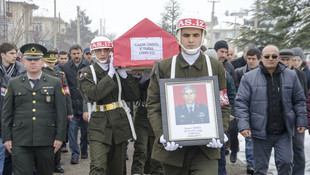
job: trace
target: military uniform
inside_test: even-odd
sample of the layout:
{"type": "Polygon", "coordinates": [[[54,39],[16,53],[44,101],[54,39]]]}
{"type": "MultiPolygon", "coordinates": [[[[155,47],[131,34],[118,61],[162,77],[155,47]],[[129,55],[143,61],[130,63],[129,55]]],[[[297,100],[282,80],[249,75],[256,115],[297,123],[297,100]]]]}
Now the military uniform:
{"type": "MultiPolygon", "coordinates": [[[[33,166],[34,159],[38,175],[51,175],[53,171],[53,167],[54,149],[53,145],[55,140],[61,141],[65,140],[65,134],[66,130],[65,123],[66,118],[64,114],[65,110],[63,103],[65,96],[59,79],[50,76],[46,74],[42,73],[40,79],[32,88],[29,80],[27,74],[16,77],[10,80],[7,91],[5,95],[3,110],[3,118],[2,122],[3,130],[2,136],[4,142],[8,141],[12,141],[12,155],[14,174],[17,175],[33,175],[33,166]]],[[[43,54],[41,55],[42,46],[34,44],[30,44],[20,49],[24,54],[24,56],[30,53],[26,59],[41,59],[43,54]]]]}
{"type": "Polygon", "coordinates": [[[176,125],[196,124],[207,123],[209,123],[209,113],[207,105],[195,103],[194,107],[188,107],[193,109],[188,109],[187,104],[179,105],[175,108],[176,121],[176,125]]]}
{"type": "MultiPolygon", "coordinates": [[[[96,102],[97,106],[103,105],[104,112],[98,107],[96,111],[91,113],[91,118],[88,125],[88,138],[90,141],[90,156],[91,160],[90,167],[90,174],[94,175],[101,174],[122,175],[123,171],[124,162],[127,146],[127,142],[132,136],[128,120],[124,109],[119,107],[118,100],[118,86],[115,75],[113,79],[108,75],[108,71],[104,71],[96,62],[94,68],[96,75],[92,75],[90,67],[86,67],[79,71],[78,78],[83,92],[87,97],[89,102],[96,102]],[[97,76],[97,84],[93,81],[93,76],[97,76]]],[[[139,88],[129,75],[126,79],[121,78],[122,90],[122,98],[126,101],[131,101],[136,100],[139,96],[139,88]]]]}
{"type": "MultiPolygon", "coordinates": [[[[47,65],[44,65],[44,67],[42,69],[43,72],[54,77],[56,77],[60,79],[62,83],[62,86],[64,90],[66,97],[66,102],[64,103],[66,107],[66,115],[73,115],[72,105],[70,93],[68,85],[64,72],[58,71],[51,67],[47,65]]],[[[56,153],[54,159],[54,172],[63,173],[64,173],[64,171],[61,167],[60,165],[61,155],[61,149],[59,149],[56,153]]],[[[43,56],[43,59],[47,62],[57,62],[55,55],[57,54],[57,52],[49,51],[43,56]]],[[[66,131],[66,141],[67,139],[67,135],[68,133],[66,131]]]]}
{"type": "Polygon", "coordinates": [[[134,151],[131,170],[131,174],[142,174],[163,175],[161,163],[151,158],[151,154],[155,137],[154,132],[149,121],[147,117],[147,110],[145,104],[147,93],[147,88],[149,84],[149,80],[140,85],[140,97],[137,102],[137,106],[135,109],[134,118],[134,122],[135,130],[137,135],[137,139],[134,143],[134,151]]]}
{"type": "MultiPolygon", "coordinates": [[[[217,163],[206,161],[209,160],[220,159],[220,149],[216,149],[205,146],[192,146],[180,148],[174,151],[166,151],[162,144],[158,142],[161,135],[163,135],[162,120],[159,86],[157,75],[160,78],[170,78],[171,74],[171,70],[172,58],[167,58],[154,66],[155,72],[151,77],[150,86],[149,84],[147,101],[148,117],[153,128],[155,133],[155,141],[152,154],[152,158],[161,162],[165,165],[169,165],[175,167],[181,167],[188,164],[187,160],[191,159],[193,155],[197,155],[196,160],[200,160],[202,161],[192,162],[192,164],[197,164],[197,166],[203,166],[205,170],[207,167],[212,173],[217,174],[217,163]]],[[[175,71],[175,78],[184,78],[195,77],[208,76],[208,70],[205,55],[201,54],[199,56],[193,65],[189,65],[180,53],[176,58],[175,71]]],[[[212,67],[212,71],[214,76],[218,76],[219,86],[220,91],[224,90],[225,92],[226,87],[225,72],[222,64],[216,59],[210,58],[210,60],[212,67]]],[[[229,120],[229,112],[230,108],[229,105],[222,105],[222,113],[224,129],[225,131],[227,129],[229,120]]],[[[164,168],[165,172],[170,170],[164,168]]],[[[178,174],[177,170],[176,172],[170,174],[178,174]]],[[[171,171],[175,170],[172,167],[171,171]]]]}

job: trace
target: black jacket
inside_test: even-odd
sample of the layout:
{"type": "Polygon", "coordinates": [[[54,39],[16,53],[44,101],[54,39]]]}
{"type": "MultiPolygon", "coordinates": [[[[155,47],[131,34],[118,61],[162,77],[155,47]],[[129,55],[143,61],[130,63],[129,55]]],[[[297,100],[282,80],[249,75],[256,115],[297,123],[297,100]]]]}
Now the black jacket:
{"type": "MultiPolygon", "coordinates": [[[[26,70],[22,63],[16,62],[15,65],[15,69],[12,75],[12,77],[8,76],[6,72],[0,68],[0,86],[1,90],[0,101],[0,110],[1,108],[0,117],[0,134],[2,130],[1,126],[2,112],[2,110],[4,100],[5,92],[8,86],[8,83],[9,79],[16,77],[25,73],[26,71],[26,70]]],[[[0,59],[1,61],[1,57],[0,59]]],[[[0,64],[2,64],[1,62],[0,64]]]]}
{"type": "Polygon", "coordinates": [[[231,60],[231,64],[234,66],[234,70],[235,69],[245,66],[247,64],[246,61],[245,61],[243,56],[240,57],[232,61],[231,60]]]}
{"type": "Polygon", "coordinates": [[[63,64],[62,68],[64,72],[65,72],[69,87],[71,96],[72,104],[73,111],[74,115],[81,114],[83,114],[83,98],[80,93],[78,86],[77,74],[78,70],[79,70],[92,64],[88,61],[84,59],[82,59],[82,60],[78,67],[75,64],[71,58],[71,60],[64,64],[63,64]]]}
{"type": "Polygon", "coordinates": [[[302,86],[305,94],[306,99],[308,94],[308,89],[307,78],[305,72],[294,68],[292,69],[295,70],[295,71],[302,86]]]}

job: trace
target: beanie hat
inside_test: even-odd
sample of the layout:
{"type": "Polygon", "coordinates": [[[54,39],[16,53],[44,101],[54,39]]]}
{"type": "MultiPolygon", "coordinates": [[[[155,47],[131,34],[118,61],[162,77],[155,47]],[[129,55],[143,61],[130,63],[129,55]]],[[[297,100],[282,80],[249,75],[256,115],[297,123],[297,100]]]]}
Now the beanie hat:
{"type": "Polygon", "coordinates": [[[295,54],[294,56],[300,56],[301,59],[304,60],[304,56],[303,51],[300,47],[296,47],[291,49],[294,50],[295,54]]]}
{"type": "Polygon", "coordinates": [[[222,40],[218,41],[217,41],[214,46],[215,51],[220,50],[218,49],[224,48],[228,50],[228,45],[226,41],[222,40]]]}

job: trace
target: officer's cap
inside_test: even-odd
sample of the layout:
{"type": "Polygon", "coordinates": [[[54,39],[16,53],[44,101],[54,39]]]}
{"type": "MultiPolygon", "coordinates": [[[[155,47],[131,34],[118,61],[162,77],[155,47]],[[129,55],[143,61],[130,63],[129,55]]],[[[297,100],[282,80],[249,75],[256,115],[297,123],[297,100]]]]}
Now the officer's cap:
{"type": "Polygon", "coordinates": [[[32,43],[24,45],[20,48],[20,50],[23,54],[25,59],[41,59],[43,56],[47,51],[47,49],[43,46],[35,43],[32,43]]]}
{"type": "Polygon", "coordinates": [[[279,53],[280,57],[286,57],[284,58],[290,57],[288,58],[293,58],[295,54],[294,50],[290,49],[282,49],[282,51],[281,49],[279,53]]]}
{"type": "Polygon", "coordinates": [[[44,61],[49,62],[53,62],[51,63],[57,62],[56,55],[57,54],[59,54],[55,51],[47,51],[44,55],[43,57],[44,61]]]}

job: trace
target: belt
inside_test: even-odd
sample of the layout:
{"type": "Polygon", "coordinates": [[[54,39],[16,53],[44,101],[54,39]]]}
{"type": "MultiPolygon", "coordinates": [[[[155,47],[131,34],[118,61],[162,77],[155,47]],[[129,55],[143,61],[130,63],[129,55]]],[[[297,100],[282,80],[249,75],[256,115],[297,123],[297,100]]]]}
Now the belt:
{"type": "Polygon", "coordinates": [[[113,110],[119,107],[120,107],[119,102],[114,102],[109,104],[103,105],[96,105],[96,111],[106,111],[113,110]]]}

